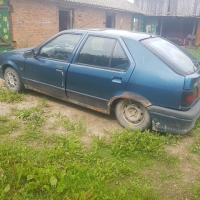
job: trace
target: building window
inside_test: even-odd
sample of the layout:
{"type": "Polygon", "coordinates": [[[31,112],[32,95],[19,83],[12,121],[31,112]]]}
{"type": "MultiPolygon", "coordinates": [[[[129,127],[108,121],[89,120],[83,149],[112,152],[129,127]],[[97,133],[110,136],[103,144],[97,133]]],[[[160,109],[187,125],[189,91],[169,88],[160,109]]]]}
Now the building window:
{"type": "Polygon", "coordinates": [[[115,14],[111,13],[107,13],[106,16],[106,28],[115,28],[115,14]]]}
{"type": "Polygon", "coordinates": [[[59,31],[61,31],[71,29],[73,28],[73,10],[59,10],[59,31]]]}

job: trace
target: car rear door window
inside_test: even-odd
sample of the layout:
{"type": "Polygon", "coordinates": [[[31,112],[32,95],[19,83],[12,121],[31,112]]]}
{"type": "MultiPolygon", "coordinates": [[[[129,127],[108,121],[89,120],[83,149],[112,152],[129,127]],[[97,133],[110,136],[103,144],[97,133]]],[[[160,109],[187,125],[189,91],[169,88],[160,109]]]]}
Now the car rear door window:
{"type": "Polygon", "coordinates": [[[96,36],[89,36],[87,40],[83,46],[80,52],[76,61],[76,63],[99,67],[108,68],[115,70],[123,70],[123,71],[127,69],[129,65],[129,60],[126,55],[122,47],[119,42],[115,39],[96,36]]]}
{"type": "Polygon", "coordinates": [[[42,47],[40,51],[39,56],[51,59],[61,60],[64,61],[68,61],[68,60],[70,57],[72,52],[82,36],[83,35],[77,34],[62,34],[51,41],[47,44],[42,47]]]}
{"type": "Polygon", "coordinates": [[[78,63],[84,64],[87,65],[102,67],[109,67],[110,61],[110,60],[116,41],[115,39],[99,37],[91,36],[89,36],[83,47],[80,52],[76,61],[78,63]]]}
{"type": "Polygon", "coordinates": [[[117,42],[114,50],[110,66],[111,68],[121,70],[125,70],[127,69],[129,65],[129,61],[126,55],[119,42],[117,42]]]}

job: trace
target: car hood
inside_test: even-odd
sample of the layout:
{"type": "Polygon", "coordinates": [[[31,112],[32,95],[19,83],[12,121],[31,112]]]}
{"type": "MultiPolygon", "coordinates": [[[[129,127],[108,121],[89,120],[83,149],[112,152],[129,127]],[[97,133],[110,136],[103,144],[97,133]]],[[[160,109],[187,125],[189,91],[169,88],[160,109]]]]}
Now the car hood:
{"type": "Polygon", "coordinates": [[[24,48],[11,51],[12,52],[17,52],[20,53],[18,52],[23,53],[26,51],[33,49],[35,47],[31,47],[27,48],[24,48]]]}
{"type": "Polygon", "coordinates": [[[10,51],[1,53],[0,56],[0,58],[9,58],[11,56],[18,54],[23,54],[25,51],[33,49],[33,47],[29,47],[31,48],[24,48],[10,51]]]}

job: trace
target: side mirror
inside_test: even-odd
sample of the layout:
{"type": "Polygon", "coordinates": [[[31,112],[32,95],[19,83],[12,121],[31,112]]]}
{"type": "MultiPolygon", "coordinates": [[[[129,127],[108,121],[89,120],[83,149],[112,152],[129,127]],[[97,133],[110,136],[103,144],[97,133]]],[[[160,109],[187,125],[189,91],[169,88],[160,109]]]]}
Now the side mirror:
{"type": "Polygon", "coordinates": [[[32,49],[33,56],[34,58],[37,57],[38,53],[33,50],[35,49],[32,49]]]}
{"type": "Polygon", "coordinates": [[[35,53],[34,50],[27,50],[29,51],[25,51],[23,55],[26,59],[27,58],[35,57],[35,53]]]}

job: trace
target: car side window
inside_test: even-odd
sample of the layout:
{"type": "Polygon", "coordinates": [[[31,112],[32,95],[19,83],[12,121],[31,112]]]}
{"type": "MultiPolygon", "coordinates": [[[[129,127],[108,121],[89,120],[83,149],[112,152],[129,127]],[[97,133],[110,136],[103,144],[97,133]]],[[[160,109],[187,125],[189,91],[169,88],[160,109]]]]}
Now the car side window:
{"type": "Polygon", "coordinates": [[[51,41],[47,44],[42,47],[40,51],[39,56],[51,59],[61,60],[64,61],[68,61],[75,47],[82,36],[83,35],[75,34],[62,34],[51,41]]]}
{"type": "Polygon", "coordinates": [[[109,67],[110,59],[113,51],[114,45],[116,42],[116,40],[115,39],[99,37],[95,36],[89,36],[83,47],[80,52],[76,61],[78,63],[95,66],[104,67],[109,67]]]}
{"type": "Polygon", "coordinates": [[[122,70],[126,70],[129,66],[129,60],[126,55],[119,42],[117,42],[115,48],[115,50],[114,50],[111,62],[110,67],[114,69],[122,70]]]}

